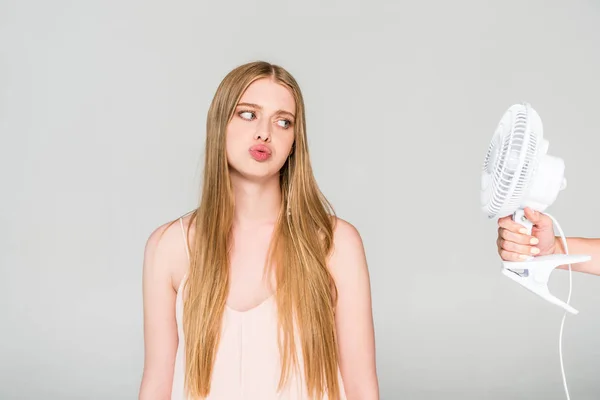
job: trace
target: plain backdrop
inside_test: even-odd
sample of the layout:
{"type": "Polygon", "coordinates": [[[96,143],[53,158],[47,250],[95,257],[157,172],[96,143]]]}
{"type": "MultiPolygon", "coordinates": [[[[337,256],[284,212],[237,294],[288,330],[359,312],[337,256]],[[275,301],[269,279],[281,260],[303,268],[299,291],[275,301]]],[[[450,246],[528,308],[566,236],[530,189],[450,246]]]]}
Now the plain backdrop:
{"type": "MultiPolygon", "coordinates": [[[[154,228],[196,207],[199,194],[206,114],[215,89],[228,71],[245,62],[262,59],[285,66],[298,80],[305,95],[311,156],[318,183],[341,217],[355,225],[363,237],[371,272],[381,399],[440,399],[565,399],[557,349],[562,311],[501,276],[495,242],[498,227],[479,209],[480,172],[487,147],[501,115],[512,104],[528,100],[542,117],[551,154],[565,159],[568,186],[548,211],[557,218],[568,236],[600,236],[599,181],[600,6],[594,1],[295,1],[49,1],[1,0],[0,5],[0,328],[0,399],[136,399],[143,365],[141,272],[144,244],[154,228]]],[[[572,400],[597,399],[600,395],[600,276],[574,274],[572,303],[581,313],[566,319],[563,344],[565,368],[572,400]]],[[[568,271],[555,271],[549,287],[562,300],[568,295],[568,271]]]]}

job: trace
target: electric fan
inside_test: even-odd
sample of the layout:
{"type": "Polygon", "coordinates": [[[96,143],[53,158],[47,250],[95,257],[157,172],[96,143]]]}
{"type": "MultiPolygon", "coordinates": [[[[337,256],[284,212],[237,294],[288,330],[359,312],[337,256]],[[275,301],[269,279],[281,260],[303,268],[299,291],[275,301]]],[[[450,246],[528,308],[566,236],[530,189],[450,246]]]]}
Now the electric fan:
{"type": "MultiPolygon", "coordinates": [[[[566,188],[564,160],[547,154],[549,143],[544,139],[542,121],[536,111],[527,103],[512,105],[505,113],[499,123],[490,144],[483,164],[482,179],[481,202],[483,210],[491,220],[511,215],[514,221],[524,226],[530,236],[533,224],[525,218],[524,209],[528,207],[540,212],[545,211],[556,199],[559,192],[566,188]]],[[[503,261],[502,270],[503,274],[549,302],[556,305],[573,314],[579,313],[576,309],[551,294],[547,284],[551,274],[556,267],[587,261],[591,257],[586,255],[577,255],[561,254],[557,255],[532,256],[521,262],[503,261]]],[[[557,226],[556,220],[550,216],[557,226]]]]}
{"type": "MultiPolygon", "coordinates": [[[[531,235],[533,225],[525,216],[524,209],[528,207],[541,213],[554,202],[559,192],[566,188],[564,160],[547,154],[549,143],[544,139],[541,119],[535,110],[527,103],[512,105],[502,117],[495,131],[483,164],[481,199],[482,209],[490,219],[496,219],[511,215],[513,220],[526,228],[528,234],[531,235]]],[[[561,324],[559,339],[559,354],[564,387],[568,400],[569,394],[563,365],[562,348],[562,336],[565,318],[568,312],[576,315],[578,311],[569,305],[572,285],[571,265],[592,259],[587,255],[569,255],[566,238],[555,218],[547,213],[560,233],[566,254],[558,255],[532,256],[521,262],[509,262],[503,260],[502,267],[503,274],[549,302],[558,306],[565,310],[561,324]],[[550,293],[547,284],[553,270],[560,265],[569,265],[570,288],[567,303],[563,302],[550,293]]]]}

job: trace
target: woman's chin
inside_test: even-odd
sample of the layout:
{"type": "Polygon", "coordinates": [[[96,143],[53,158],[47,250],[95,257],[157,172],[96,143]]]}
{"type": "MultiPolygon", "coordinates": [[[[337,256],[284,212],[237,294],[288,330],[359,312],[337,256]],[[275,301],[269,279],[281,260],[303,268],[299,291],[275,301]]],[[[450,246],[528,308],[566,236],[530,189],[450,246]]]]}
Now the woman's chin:
{"type": "Polygon", "coordinates": [[[275,170],[271,167],[270,169],[267,165],[261,164],[261,165],[236,169],[230,169],[230,175],[235,178],[249,181],[254,182],[264,182],[272,179],[277,180],[279,179],[279,175],[278,170],[275,170]]]}

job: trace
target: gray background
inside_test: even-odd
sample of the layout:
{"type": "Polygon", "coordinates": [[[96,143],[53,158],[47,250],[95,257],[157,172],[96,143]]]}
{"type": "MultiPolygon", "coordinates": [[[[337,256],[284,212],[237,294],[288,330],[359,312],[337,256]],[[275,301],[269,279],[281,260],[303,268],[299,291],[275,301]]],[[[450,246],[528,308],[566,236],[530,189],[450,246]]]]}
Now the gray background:
{"type": "MultiPolygon", "coordinates": [[[[517,101],[528,100],[542,116],[551,153],[565,159],[569,185],[550,210],[568,235],[600,236],[597,150],[600,143],[597,115],[600,108],[600,8],[595,1],[318,1],[277,2],[109,1],[0,1],[0,177],[2,184],[0,215],[0,399],[133,399],[137,396],[143,360],[141,265],[145,241],[153,228],[193,208],[199,192],[206,112],[217,85],[230,69],[249,60],[264,59],[286,66],[299,81],[306,97],[311,153],[318,181],[341,217],[356,225],[363,237],[371,267],[381,399],[564,399],[557,346],[562,312],[501,276],[495,246],[496,222],[486,220],[479,207],[480,168],[492,134],[504,110],[517,101]]],[[[600,277],[575,275],[572,303],[581,314],[567,319],[564,337],[565,366],[572,400],[597,399],[600,395],[600,277]]],[[[552,276],[551,291],[566,300],[569,274],[559,270],[552,276]]]]}

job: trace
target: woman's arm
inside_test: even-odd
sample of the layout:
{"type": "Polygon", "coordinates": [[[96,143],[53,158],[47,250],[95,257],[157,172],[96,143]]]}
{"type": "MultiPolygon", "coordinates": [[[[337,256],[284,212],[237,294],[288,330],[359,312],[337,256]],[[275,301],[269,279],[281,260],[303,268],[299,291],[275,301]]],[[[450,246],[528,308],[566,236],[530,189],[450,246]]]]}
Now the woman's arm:
{"type": "MultiPolygon", "coordinates": [[[[175,303],[176,295],[172,282],[172,267],[174,260],[174,254],[178,254],[178,249],[174,248],[175,241],[173,229],[179,226],[175,224],[168,230],[165,225],[158,228],[151,234],[146,244],[144,256],[142,285],[143,289],[144,348],[145,353],[143,374],[139,394],[139,400],[170,400],[175,358],[178,342],[175,314],[175,303]]],[[[181,244],[181,237],[176,243],[181,244]]]]}
{"type": "MultiPolygon", "coordinates": [[[[569,252],[569,254],[586,254],[591,256],[591,260],[581,263],[571,265],[572,271],[588,273],[595,275],[600,275],[600,238],[595,238],[567,237],[566,240],[569,252]]],[[[562,241],[561,237],[556,237],[554,254],[565,254],[565,250],[562,241]]],[[[558,267],[561,269],[568,269],[568,265],[558,267]]]]}
{"type": "Polygon", "coordinates": [[[376,367],[376,360],[369,274],[362,240],[356,228],[344,220],[337,219],[334,234],[334,248],[330,260],[330,268],[338,290],[338,301],[336,311],[336,326],[340,358],[340,368],[345,389],[348,400],[379,400],[379,388],[376,367]]]}

